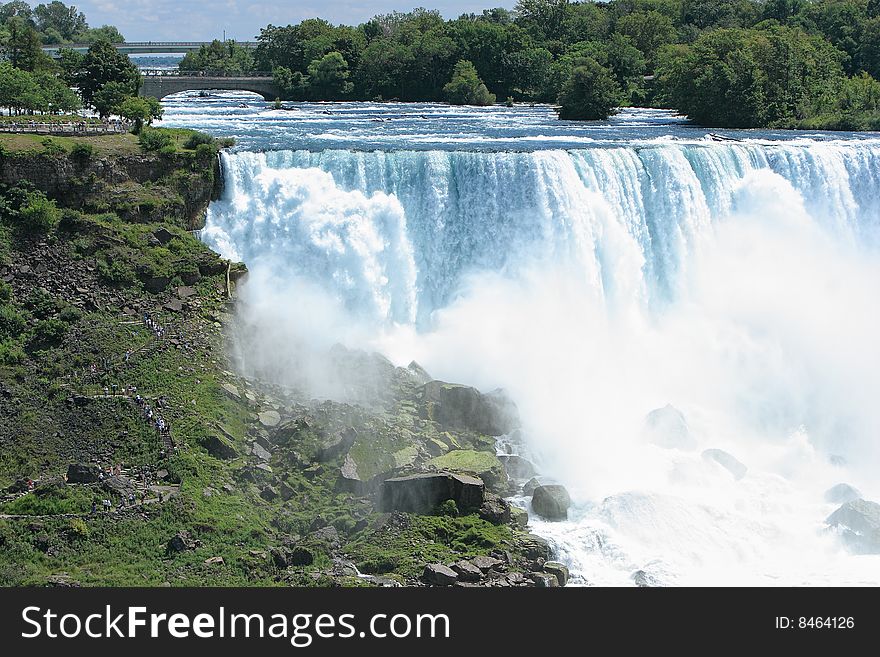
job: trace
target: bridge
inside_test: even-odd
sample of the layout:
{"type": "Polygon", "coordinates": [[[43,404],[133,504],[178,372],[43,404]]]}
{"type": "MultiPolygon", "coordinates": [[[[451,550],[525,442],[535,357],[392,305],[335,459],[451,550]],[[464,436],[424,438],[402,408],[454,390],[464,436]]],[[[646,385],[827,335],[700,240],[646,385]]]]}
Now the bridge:
{"type": "MultiPolygon", "coordinates": [[[[126,42],[113,44],[118,51],[126,55],[147,54],[179,54],[197,51],[203,46],[208,46],[212,42],[151,42],[126,42]]],[[[87,51],[90,44],[73,43],[75,44],[61,44],[47,45],[42,47],[43,52],[55,58],[59,57],[59,50],[63,48],[83,52],[87,51]]],[[[257,42],[235,41],[236,45],[252,49],[257,47],[257,42]]]]}
{"type": "Polygon", "coordinates": [[[203,71],[181,71],[174,69],[141,69],[142,80],[140,95],[161,99],[168,95],[184,91],[205,90],[237,90],[253,92],[270,101],[280,97],[280,90],[274,81],[271,72],[252,72],[245,74],[229,74],[221,72],[203,71]]]}

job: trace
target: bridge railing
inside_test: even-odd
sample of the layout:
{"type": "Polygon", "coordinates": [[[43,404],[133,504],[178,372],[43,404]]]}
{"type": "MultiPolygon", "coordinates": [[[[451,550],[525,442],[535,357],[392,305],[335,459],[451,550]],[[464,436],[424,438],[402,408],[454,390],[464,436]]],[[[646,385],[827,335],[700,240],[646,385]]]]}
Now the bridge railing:
{"type": "MultiPolygon", "coordinates": [[[[134,48],[148,48],[167,47],[172,48],[209,46],[212,42],[204,41],[198,41],[192,42],[188,41],[166,42],[157,41],[157,42],[147,41],[149,42],[124,42],[111,44],[117,49],[134,48]]],[[[83,43],[69,43],[65,44],[49,44],[42,46],[42,50],[55,50],[63,48],[78,49],[88,48],[91,44],[83,43]]],[[[246,48],[256,48],[259,43],[251,41],[235,41],[236,45],[246,48]]]]}
{"type": "Polygon", "coordinates": [[[272,78],[274,74],[270,71],[258,71],[239,73],[220,71],[182,71],[178,69],[140,69],[141,75],[145,77],[188,77],[211,78],[272,78]]]}

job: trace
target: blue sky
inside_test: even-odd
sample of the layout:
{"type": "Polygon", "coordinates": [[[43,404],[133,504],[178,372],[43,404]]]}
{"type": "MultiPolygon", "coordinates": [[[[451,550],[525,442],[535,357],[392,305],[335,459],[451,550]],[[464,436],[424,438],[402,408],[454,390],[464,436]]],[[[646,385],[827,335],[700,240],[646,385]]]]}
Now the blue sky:
{"type": "Polygon", "coordinates": [[[74,4],[86,14],[90,26],[96,27],[105,24],[115,24],[129,41],[204,40],[222,37],[224,28],[229,39],[250,40],[267,24],[284,25],[298,22],[306,18],[321,17],[335,23],[356,24],[364,21],[376,14],[394,11],[408,11],[417,5],[439,10],[447,19],[468,12],[478,12],[487,7],[500,6],[513,7],[515,0],[380,0],[277,0],[266,2],[249,0],[67,0],[67,4],[74,4]]]}

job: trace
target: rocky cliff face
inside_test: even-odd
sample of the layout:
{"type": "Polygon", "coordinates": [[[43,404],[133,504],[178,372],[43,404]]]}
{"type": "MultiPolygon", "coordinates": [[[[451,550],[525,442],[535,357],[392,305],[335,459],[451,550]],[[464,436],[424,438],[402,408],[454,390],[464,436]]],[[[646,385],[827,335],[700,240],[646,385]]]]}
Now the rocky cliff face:
{"type": "Polygon", "coordinates": [[[202,227],[205,212],[210,201],[219,197],[222,181],[219,160],[213,153],[207,155],[184,152],[168,155],[152,153],[106,156],[77,156],[73,154],[55,154],[34,151],[0,156],[0,183],[11,185],[27,182],[45,193],[62,206],[93,213],[114,212],[127,221],[142,223],[170,221],[189,231],[202,227]]]}

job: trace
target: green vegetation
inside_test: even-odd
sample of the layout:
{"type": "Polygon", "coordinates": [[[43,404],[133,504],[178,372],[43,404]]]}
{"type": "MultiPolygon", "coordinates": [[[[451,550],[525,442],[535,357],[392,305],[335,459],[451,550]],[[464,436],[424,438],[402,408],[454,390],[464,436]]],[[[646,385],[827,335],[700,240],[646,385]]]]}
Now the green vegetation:
{"type": "Polygon", "coordinates": [[[595,120],[607,118],[620,103],[622,94],[619,84],[612,76],[609,70],[600,65],[595,59],[587,58],[577,61],[569,78],[565,83],[559,96],[560,108],[558,116],[562,119],[595,120]]]}
{"type": "Polygon", "coordinates": [[[861,130],[876,125],[876,105],[869,76],[880,76],[880,13],[874,0],[622,0],[608,3],[574,2],[567,0],[521,0],[513,11],[497,8],[444,21],[438,12],[423,9],[380,15],[357,27],[336,26],[317,18],[284,27],[269,26],[262,30],[253,57],[253,70],[271,70],[286,100],[389,99],[486,104],[493,97],[561,104],[561,118],[602,119],[619,106],[633,104],[676,108],[708,126],[849,127],[861,130]],[[455,72],[461,61],[471,62],[473,70],[455,72]]]}
{"type": "Polygon", "coordinates": [[[180,71],[204,71],[217,73],[234,74],[246,73],[253,70],[254,62],[251,50],[238,45],[234,40],[223,42],[214,39],[209,45],[203,46],[197,51],[187,53],[178,64],[180,71]]]}
{"type": "Polygon", "coordinates": [[[13,0],[0,6],[0,42],[10,38],[17,28],[24,26],[31,28],[38,44],[92,43],[100,39],[116,43],[124,42],[124,38],[115,27],[106,25],[96,28],[89,28],[85,14],[73,6],[69,6],[57,0],[32,7],[23,0],[13,0]]]}
{"type": "Polygon", "coordinates": [[[452,77],[449,83],[444,86],[444,93],[447,99],[451,104],[462,105],[475,105],[482,106],[494,104],[496,96],[490,93],[478,75],[475,66],[469,61],[463,60],[458,62],[453,70],[452,77]]]}

